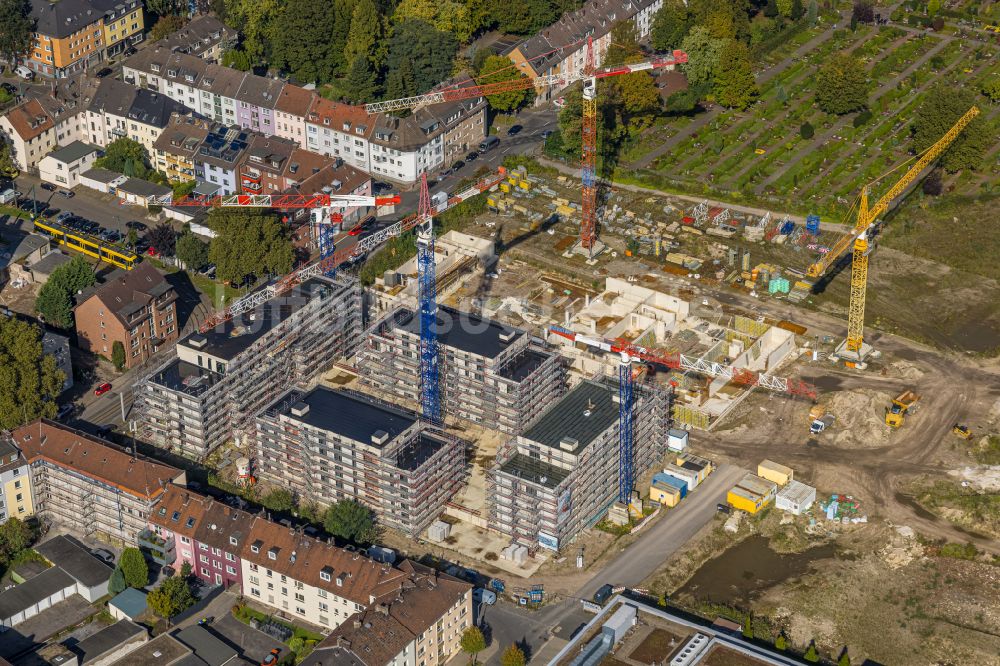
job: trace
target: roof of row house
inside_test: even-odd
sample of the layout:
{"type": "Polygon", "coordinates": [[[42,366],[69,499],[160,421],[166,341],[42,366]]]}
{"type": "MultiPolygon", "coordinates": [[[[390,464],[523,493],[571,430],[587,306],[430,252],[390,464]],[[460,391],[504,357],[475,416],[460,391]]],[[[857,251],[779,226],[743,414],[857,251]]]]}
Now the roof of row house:
{"type": "MultiPolygon", "coordinates": [[[[317,171],[313,169],[311,175],[306,176],[305,179],[290,187],[292,191],[308,194],[318,193],[329,187],[332,193],[350,194],[372,179],[370,175],[337,159],[337,161],[317,171]]],[[[305,168],[295,172],[291,172],[291,168],[296,164],[297,155],[293,155],[293,160],[285,174],[285,178],[290,181],[295,181],[295,173],[306,173],[305,168]]]]}
{"type": "Polygon", "coordinates": [[[56,127],[53,119],[37,99],[29,99],[9,110],[5,116],[13,129],[23,141],[29,141],[56,127]]]}
{"type": "Polygon", "coordinates": [[[189,112],[185,106],[171,98],[153,91],[139,88],[136,92],[136,96],[127,112],[127,117],[145,125],[152,126],[162,129],[166,127],[172,114],[189,112]]]}
{"type": "Polygon", "coordinates": [[[183,475],[182,471],[161,463],[151,461],[131,454],[104,441],[47,419],[38,419],[12,431],[10,436],[30,463],[45,460],[113,486],[140,499],[151,500],[161,495],[165,484],[183,475]]]}
{"type": "Polygon", "coordinates": [[[273,109],[275,105],[283,83],[205,61],[196,56],[171,50],[158,45],[153,48],[142,49],[124,62],[124,66],[188,86],[194,86],[211,91],[218,95],[273,109]]]}
{"type": "Polygon", "coordinates": [[[155,46],[178,52],[199,56],[219,43],[227,43],[237,40],[238,34],[213,15],[205,14],[193,19],[177,31],[155,42],[155,46]]]}
{"type": "Polygon", "coordinates": [[[164,129],[154,144],[155,150],[192,158],[198,151],[199,147],[210,132],[212,125],[210,121],[181,113],[176,112],[171,115],[164,129]]]}
{"type": "Polygon", "coordinates": [[[195,156],[197,162],[210,164],[225,169],[232,169],[238,166],[245,155],[251,136],[250,131],[215,123],[201,143],[195,156]]]}
{"type": "MultiPolygon", "coordinates": [[[[151,263],[143,262],[130,271],[119,269],[112,272],[104,283],[83,291],[77,302],[81,305],[95,295],[122,324],[129,328],[130,316],[173,288],[166,279],[151,263]]],[[[132,178],[118,187],[132,194],[144,196],[148,194],[164,194],[159,190],[150,190],[141,184],[147,181],[132,178]]],[[[170,192],[169,188],[157,185],[155,187],[170,192]]]]}
{"type": "Polygon", "coordinates": [[[284,165],[283,176],[286,180],[299,184],[292,189],[310,193],[319,192],[324,186],[329,185],[336,176],[314,187],[306,187],[306,181],[316,183],[323,178],[314,178],[322,173],[343,173],[345,178],[350,178],[352,172],[357,171],[343,165],[342,160],[299,148],[295,148],[284,165]]]}
{"type": "MultiPolygon", "coordinates": [[[[61,0],[54,2],[47,0],[32,0],[30,17],[36,20],[35,31],[41,34],[58,38],[67,37],[102,19],[106,13],[113,10],[117,4],[128,4],[124,2],[112,0],[61,0]]],[[[131,1],[136,4],[135,0],[131,1]]]]}
{"type": "Polygon", "coordinates": [[[345,104],[327,99],[317,95],[313,95],[312,103],[308,109],[306,121],[317,125],[328,126],[337,131],[350,133],[367,138],[371,136],[377,116],[367,113],[363,107],[345,104]]]}
{"type": "MultiPolygon", "coordinates": [[[[408,591],[417,587],[430,575],[425,568],[405,562],[397,568],[376,562],[359,552],[344,549],[249,512],[234,508],[178,485],[168,485],[150,516],[150,522],[171,531],[214,547],[238,554],[240,558],[289,576],[317,588],[323,588],[351,601],[367,606],[380,603],[392,603],[408,591]]],[[[420,610],[401,608],[400,621],[412,623],[417,616],[428,611],[421,605],[420,610]]],[[[470,586],[447,577],[448,585],[470,586]]]]}
{"type": "Polygon", "coordinates": [[[525,59],[531,61],[531,65],[537,74],[542,74],[565,58],[579,49],[588,35],[597,38],[609,33],[615,22],[635,16],[639,11],[653,4],[656,0],[591,0],[579,9],[565,13],[554,23],[515,47],[525,59]]]}
{"type": "Polygon", "coordinates": [[[392,599],[357,614],[336,628],[316,648],[304,662],[302,666],[382,666],[390,663],[408,645],[435,623],[471,589],[470,585],[447,576],[443,576],[422,565],[406,560],[400,564],[400,569],[408,574],[409,586],[392,599]]]}
{"type": "MultiPolygon", "coordinates": [[[[251,135],[247,152],[247,162],[243,165],[267,172],[274,176],[280,176],[287,167],[288,161],[298,146],[297,142],[274,136],[268,136],[256,134],[251,135]]],[[[330,162],[333,158],[327,158],[330,162]]]]}
{"type": "Polygon", "coordinates": [[[126,115],[140,89],[111,77],[107,77],[101,80],[89,101],[88,110],[95,113],[106,113],[122,117],[126,115]]]}
{"type": "Polygon", "coordinates": [[[309,113],[314,97],[318,97],[313,92],[291,84],[284,86],[279,95],[275,108],[277,111],[305,118],[309,113]]]}

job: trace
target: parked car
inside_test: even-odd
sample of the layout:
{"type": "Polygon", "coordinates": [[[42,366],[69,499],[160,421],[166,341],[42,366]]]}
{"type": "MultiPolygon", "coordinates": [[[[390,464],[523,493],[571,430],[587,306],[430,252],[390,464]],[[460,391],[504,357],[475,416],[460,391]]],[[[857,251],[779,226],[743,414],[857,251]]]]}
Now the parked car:
{"type": "Polygon", "coordinates": [[[280,652],[280,648],[273,648],[269,654],[260,662],[260,666],[272,666],[277,663],[280,652]]]}
{"type": "Polygon", "coordinates": [[[481,154],[477,151],[472,151],[466,155],[465,160],[467,162],[471,162],[477,159],[481,154]]]}
{"type": "Polygon", "coordinates": [[[151,246],[147,248],[146,254],[149,256],[155,258],[160,256],[159,253],[156,248],[155,248],[151,246]]]}
{"type": "Polygon", "coordinates": [[[524,126],[516,124],[510,127],[507,131],[507,136],[514,136],[521,132],[524,126]]]}
{"type": "Polygon", "coordinates": [[[105,78],[113,73],[113,69],[105,67],[95,73],[96,78],[105,78]]]}
{"type": "Polygon", "coordinates": [[[72,403],[67,403],[60,406],[56,416],[57,420],[61,420],[73,414],[76,406],[72,403]]]}
{"type": "Polygon", "coordinates": [[[541,132],[541,137],[542,135],[543,139],[547,139],[553,134],[553,130],[543,130],[545,131],[541,132]]]}
{"type": "Polygon", "coordinates": [[[66,225],[73,217],[74,219],[74,214],[70,211],[63,211],[56,216],[55,221],[60,224],[66,225]]]}
{"type": "Polygon", "coordinates": [[[128,57],[136,54],[137,50],[134,46],[130,46],[123,52],[123,56],[128,57]]]}
{"type": "Polygon", "coordinates": [[[729,515],[731,512],[731,508],[728,504],[718,503],[717,506],[717,512],[729,515]]]}
{"type": "Polygon", "coordinates": [[[1,88],[10,95],[15,96],[18,94],[18,88],[12,84],[5,82],[0,83],[0,88],[1,88]]]}
{"type": "Polygon", "coordinates": [[[138,232],[147,230],[147,225],[139,221],[131,220],[126,223],[126,228],[134,229],[138,232]]]}
{"type": "Polygon", "coordinates": [[[44,190],[52,192],[56,190],[57,189],[55,185],[46,182],[41,184],[41,188],[44,190]]]}
{"type": "Polygon", "coordinates": [[[115,562],[115,555],[109,550],[102,548],[91,550],[91,554],[104,562],[110,566],[113,566],[115,562]]]}
{"type": "Polygon", "coordinates": [[[363,230],[363,226],[359,224],[348,231],[349,236],[356,236],[361,234],[363,230]]]}
{"type": "Polygon", "coordinates": [[[465,166],[465,162],[461,160],[458,160],[453,164],[451,168],[452,172],[458,171],[460,169],[465,166]]]}
{"type": "Polygon", "coordinates": [[[497,597],[495,592],[482,588],[475,588],[473,592],[473,599],[478,603],[487,605],[491,605],[495,604],[497,597]]]}
{"type": "Polygon", "coordinates": [[[99,396],[103,395],[109,391],[110,391],[112,387],[111,383],[105,382],[98,386],[94,391],[95,396],[99,396]]]}
{"type": "Polygon", "coordinates": [[[479,144],[479,152],[486,152],[498,146],[500,142],[499,138],[495,136],[490,136],[485,139],[479,144]]]}
{"type": "Polygon", "coordinates": [[[62,196],[66,198],[71,198],[76,195],[73,191],[69,190],[62,189],[57,191],[57,193],[62,196]]]}

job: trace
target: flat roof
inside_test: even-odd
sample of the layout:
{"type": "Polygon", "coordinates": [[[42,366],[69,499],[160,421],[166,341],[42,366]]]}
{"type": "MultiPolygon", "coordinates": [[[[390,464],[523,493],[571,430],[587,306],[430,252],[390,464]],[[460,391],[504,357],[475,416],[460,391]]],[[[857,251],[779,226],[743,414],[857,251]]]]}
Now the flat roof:
{"type": "Polygon", "coordinates": [[[76,582],[73,578],[59,567],[53,567],[42,572],[19,585],[0,593],[0,620],[5,620],[14,616],[48,598],[60,591],[75,586],[76,582]]]}
{"type": "Polygon", "coordinates": [[[751,473],[747,473],[736,485],[736,486],[756,495],[764,496],[772,492],[777,488],[777,484],[751,473]]]}
{"type": "Polygon", "coordinates": [[[129,617],[136,617],[142,614],[147,608],[147,594],[140,590],[133,588],[127,588],[107,602],[111,605],[113,605],[124,613],[129,617]]]}
{"type": "Polygon", "coordinates": [[[570,471],[520,453],[515,453],[510,459],[502,464],[500,468],[501,472],[529,482],[538,484],[551,489],[556,487],[569,476],[570,471]]]}
{"type": "Polygon", "coordinates": [[[36,551],[48,560],[65,571],[76,580],[88,587],[95,587],[110,580],[113,571],[111,567],[91,554],[88,548],[74,538],[67,535],[59,535],[35,547],[36,551]]]}
{"type": "Polygon", "coordinates": [[[231,661],[237,657],[237,651],[210,633],[203,626],[193,625],[180,630],[174,634],[179,641],[193,650],[195,654],[210,666],[221,666],[231,661]]]}
{"type": "Polygon", "coordinates": [[[661,472],[654,475],[652,480],[654,484],[664,485],[679,491],[687,488],[687,482],[683,480],[666,473],[661,472]]]}
{"type": "Polygon", "coordinates": [[[92,153],[100,151],[98,147],[76,140],[66,146],[50,152],[47,156],[64,163],[72,163],[92,153]]]}
{"type": "Polygon", "coordinates": [[[815,497],[816,489],[813,487],[796,480],[792,480],[776,493],[778,497],[792,501],[797,504],[800,504],[807,500],[811,497],[815,497]]]}
{"type": "Polygon", "coordinates": [[[273,405],[280,405],[279,413],[292,420],[339,435],[348,439],[381,448],[418,422],[415,416],[376,402],[360,394],[353,394],[320,386],[294,400],[295,393],[283,396],[273,405]],[[372,442],[372,436],[379,432],[387,434],[385,442],[381,445],[372,442]],[[309,408],[305,414],[298,416],[291,412],[304,406],[309,408]]]}
{"type": "Polygon", "coordinates": [[[561,440],[571,438],[578,442],[577,450],[570,452],[578,454],[604,432],[618,422],[619,407],[613,396],[617,394],[609,387],[590,380],[586,380],[581,382],[549,409],[530,427],[523,434],[524,438],[552,448],[559,449],[561,440]]]}
{"type": "Polygon", "coordinates": [[[175,665],[178,659],[192,654],[192,650],[169,634],[162,634],[140,646],[134,651],[114,662],[111,666],[147,666],[151,664],[166,664],[175,665]],[[159,652],[159,656],[153,655],[159,652]]]}
{"type": "Polygon", "coordinates": [[[124,178],[124,175],[113,171],[96,167],[88,170],[82,173],[81,176],[88,179],[108,184],[120,178],[124,178]]]}
{"type": "MultiPolygon", "coordinates": [[[[476,315],[445,306],[439,306],[437,318],[438,324],[438,339],[440,344],[458,350],[492,359],[517,340],[527,334],[522,330],[513,328],[476,315]],[[506,341],[500,338],[510,336],[506,341]]],[[[420,319],[418,314],[405,308],[400,313],[403,317],[396,319],[399,327],[416,336],[420,336],[420,319]]]]}
{"type": "Polygon", "coordinates": [[[171,363],[152,376],[149,381],[174,391],[182,392],[192,396],[199,396],[223,378],[221,374],[179,359],[174,359],[171,363]]]}
{"type": "Polygon", "coordinates": [[[145,637],[147,633],[146,629],[128,620],[121,620],[82,640],[72,648],[80,657],[83,665],[94,661],[127,642],[138,637],[145,637]]]}
{"type": "Polygon", "coordinates": [[[323,278],[313,277],[297,286],[287,295],[272,298],[254,310],[232,319],[206,333],[191,333],[179,343],[195,351],[230,361],[271,330],[290,317],[298,310],[312,300],[331,290],[349,288],[349,283],[341,281],[331,281],[323,278]],[[198,349],[191,343],[203,337],[207,343],[198,349]]]}
{"type": "Polygon", "coordinates": [[[786,476],[791,476],[793,473],[793,469],[785,465],[766,459],[759,463],[758,467],[759,469],[763,468],[771,471],[775,471],[786,476]]]}
{"type": "Polygon", "coordinates": [[[418,469],[445,445],[444,441],[426,432],[422,432],[398,452],[395,463],[398,468],[408,471],[413,471],[418,469]]]}
{"type": "Polygon", "coordinates": [[[497,373],[500,376],[519,383],[525,379],[538,369],[541,365],[552,356],[532,349],[527,349],[502,367],[497,373]]]}

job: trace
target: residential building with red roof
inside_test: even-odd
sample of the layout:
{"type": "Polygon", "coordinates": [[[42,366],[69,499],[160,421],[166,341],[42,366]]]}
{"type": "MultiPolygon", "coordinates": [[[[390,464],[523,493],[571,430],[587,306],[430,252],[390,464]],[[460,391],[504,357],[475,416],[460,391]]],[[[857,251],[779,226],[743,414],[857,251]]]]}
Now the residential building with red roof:
{"type": "Polygon", "coordinates": [[[32,491],[36,515],[52,524],[73,532],[121,546],[134,544],[137,536],[147,525],[154,505],[159,501],[169,483],[186,483],[185,471],[135,455],[103,440],[47,419],[39,419],[13,430],[9,435],[10,441],[19,449],[30,466],[32,491]]]}
{"type": "Polygon", "coordinates": [[[13,161],[20,170],[31,170],[36,168],[39,161],[58,146],[54,120],[37,99],[28,99],[13,108],[0,118],[0,133],[5,134],[10,141],[13,161]]]}

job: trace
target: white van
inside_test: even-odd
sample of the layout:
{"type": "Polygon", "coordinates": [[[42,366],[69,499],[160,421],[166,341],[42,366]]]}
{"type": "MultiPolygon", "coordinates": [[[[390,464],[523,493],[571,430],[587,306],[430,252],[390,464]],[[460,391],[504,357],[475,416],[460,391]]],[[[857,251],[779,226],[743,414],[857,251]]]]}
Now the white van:
{"type": "Polygon", "coordinates": [[[14,202],[15,204],[19,195],[20,197],[20,192],[17,191],[11,188],[12,189],[7,189],[0,193],[0,204],[8,204],[14,202]]]}
{"type": "Polygon", "coordinates": [[[31,69],[24,65],[20,65],[15,69],[15,73],[21,78],[25,80],[30,81],[34,79],[34,73],[31,69]]]}

